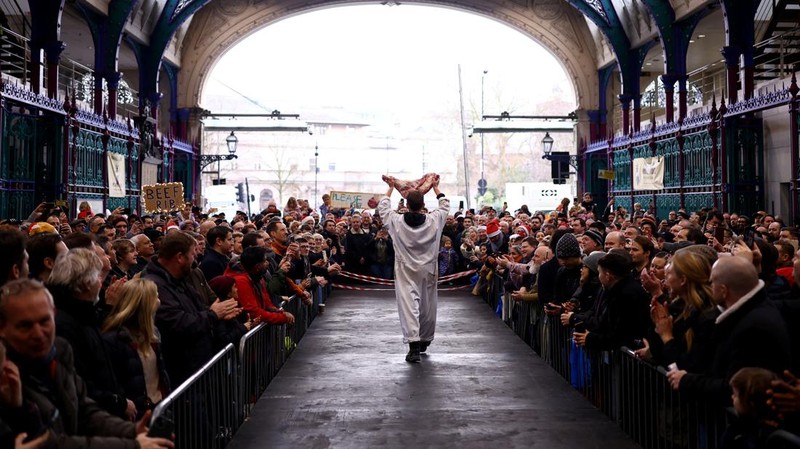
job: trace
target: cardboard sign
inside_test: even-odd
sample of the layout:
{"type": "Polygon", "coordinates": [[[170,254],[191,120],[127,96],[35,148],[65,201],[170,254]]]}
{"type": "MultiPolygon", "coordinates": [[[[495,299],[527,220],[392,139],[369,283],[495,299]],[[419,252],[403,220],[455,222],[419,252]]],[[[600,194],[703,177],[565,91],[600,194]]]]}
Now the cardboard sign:
{"type": "Polygon", "coordinates": [[[161,184],[147,185],[142,188],[142,197],[144,201],[144,208],[146,212],[169,212],[177,210],[183,207],[184,203],[184,192],[182,183],[163,183],[161,184]]]}
{"type": "Polygon", "coordinates": [[[612,170],[604,170],[600,169],[602,170],[598,170],[598,177],[599,179],[610,180],[614,180],[615,178],[615,172],[612,170]]]}
{"type": "Polygon", "coordinates": [[[377,202],[381,195],[377,194],[360,192],[352,192],[332,191],[330,194],[333,208],[343,208],[348,209],[352,208],[359,209],[373,209],[377,206],[377,202]]]}

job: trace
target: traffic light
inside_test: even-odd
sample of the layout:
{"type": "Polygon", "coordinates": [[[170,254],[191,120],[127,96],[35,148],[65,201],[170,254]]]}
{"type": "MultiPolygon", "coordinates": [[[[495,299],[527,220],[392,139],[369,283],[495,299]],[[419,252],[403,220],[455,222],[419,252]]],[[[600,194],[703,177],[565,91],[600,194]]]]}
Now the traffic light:
{"type": "Polygon", "coordinates": [[[245,189],[244,183],[239,183],[236,185],[236,189],[237,201],[245,204],[246,200],[245,189]]]}

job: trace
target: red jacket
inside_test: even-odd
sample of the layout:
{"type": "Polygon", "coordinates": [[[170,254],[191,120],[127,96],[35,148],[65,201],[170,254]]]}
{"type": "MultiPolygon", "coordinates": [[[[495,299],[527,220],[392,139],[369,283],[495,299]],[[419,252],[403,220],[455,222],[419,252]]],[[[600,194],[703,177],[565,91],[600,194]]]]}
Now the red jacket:
{"type": "Polygon", "coordinates": [[[238,293],[238,301],[241,307],[250,315],[260,317],[262,322],[270,324],[282,324],[287,323],[288,319],[284,313],[280,312],[272,312],[265,309],[272,306],[271,300],[265,284],[267,283],[261,282],[257,285],[247,273],[241,273],[234,276],[236,286],[238,293]]]}

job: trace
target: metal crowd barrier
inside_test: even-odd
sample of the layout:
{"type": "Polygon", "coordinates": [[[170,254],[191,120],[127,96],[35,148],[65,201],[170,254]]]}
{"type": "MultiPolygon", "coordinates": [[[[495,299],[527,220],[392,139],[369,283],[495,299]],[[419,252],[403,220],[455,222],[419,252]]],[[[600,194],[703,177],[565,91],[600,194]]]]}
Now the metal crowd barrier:
{"type": "MultiPolygon", "coordinates": [[[[712,402],[686,397],[673,390],[666,378],[666,371],[634,356],[629,348],[612,351],[593,352],[576,347],[572,342],[572,329],[561,325],[559,317],[544,315],[539,302],[514,302],[509,325],[515,333],[534,349],[561,376],[618,425],[635,441],[646,449],[717,449],[731,412],[712,402]]],[[[783,431],[768,441],[768,449],[800,449],[800,437],[783,431]]],[[[484,299],[494,309],[489,297],[484,299]]]]}
{"type": "Polygon", "coordinates": [[[231,343],[217,354],[202,368],[179,386],[155,407],[152,417],[153,421],[163,416],[173,421],[175,426],[175,444],[177,449],[219,449],[224,448],[251,412],[256,402],[283,365],[319,311],[319,304],[324,304],[327,294],[325,289],[316,289],[312,305],[305,305],[300,299],[292,298],[284,309],[295,316],[295,322],[293,326],[260,324],[240,338],[238,352],[231,343]]]}
{"type": "Polygon", "coordinates": [[[230,440],[241,423],[237,402],[238,385],[233,379],[237,379],[238,366],[234,346],[229,344],[200,369],[157,405],[152,416],[153,421],[164,415],[175,423],[176,447],[202,449],[223,448],[230,440]]]}

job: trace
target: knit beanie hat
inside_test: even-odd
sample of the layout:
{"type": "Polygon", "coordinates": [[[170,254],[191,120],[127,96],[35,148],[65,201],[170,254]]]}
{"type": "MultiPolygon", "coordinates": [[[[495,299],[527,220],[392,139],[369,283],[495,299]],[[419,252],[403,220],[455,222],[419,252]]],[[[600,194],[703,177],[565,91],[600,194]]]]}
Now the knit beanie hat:
{"type": "Polygon", "coordinates": [[[556,257],[560,259],[564,258],[579,257],[581,256],[580,246],[576,238],[573,234],[569,233],[570,234],[566,234],[558,241],[556,249],[556,257]]]}
{"type": "Polygon", "coordinates": [[[594,251],[589,255],[584,257],[582,263],[592,271],[596,273],[598,272],[598,263],[600,259],[606,255],[606,253],[602,251],[594,251]]]}
{"type": "Polygon", "coordinates": [[[501,232],[499,226],[499,222],[497,219],[493,219],[487,223],[486,229],[487,235],[489,238],[494,237],[500,235],[501,232]]]}
{"type": "Polygon", "coordinates": [[[604,241],[603,237],[598,231],[591,229],[586,229],[588,230],[584,231],[583,235],[590,238],[591,239],[601,247],[605,246],[604,245],[604,241]]]}
{"type": "Polygon", "coordinates": [[[216,277],[215,277],[209,281],[209,286],[214,292],[221,301],[223,301],[227,299],[230,292],[235,284],[235,280],[232,276],[221,275],[216,277]]]}

